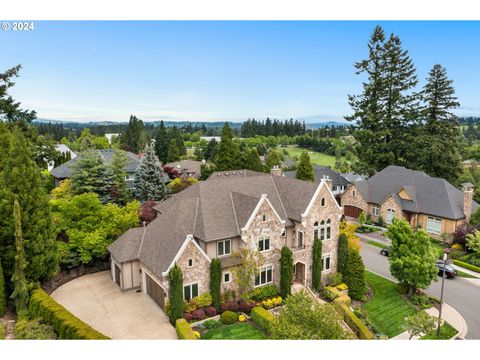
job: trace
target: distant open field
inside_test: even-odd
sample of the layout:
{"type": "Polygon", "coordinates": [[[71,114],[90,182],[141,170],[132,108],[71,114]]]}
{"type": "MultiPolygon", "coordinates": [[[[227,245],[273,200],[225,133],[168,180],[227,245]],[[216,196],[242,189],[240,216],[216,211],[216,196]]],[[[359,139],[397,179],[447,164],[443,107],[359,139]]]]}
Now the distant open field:
{"type": "MultiPolygon", "coordinates": [[[[312,163],[319,165],[334,167],[335,165],[335,156],[330,155],[323,153],[308,150],[312,163]]],[[[296,156],[299,158],[304,149],[293,146],[286,147],[282,147],[279,149],[283,152],[285,148],[288,152],[290,157],[292,158],[296,156]]]]}

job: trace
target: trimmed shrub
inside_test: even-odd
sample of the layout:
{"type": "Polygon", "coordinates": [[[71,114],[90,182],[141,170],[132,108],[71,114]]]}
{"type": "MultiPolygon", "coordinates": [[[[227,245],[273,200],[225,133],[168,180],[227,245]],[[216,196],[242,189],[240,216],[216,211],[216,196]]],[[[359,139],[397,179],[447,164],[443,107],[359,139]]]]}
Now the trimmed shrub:
{"type": "Polygon", "coordinates": [[[92,339],[100,340],[109,338],[92,328],[69,312],[41,289],[37,289],[32,292],[29,309],[30,313],[35,317],[39,317],[46,323],[52,325],[55,331],[60,339],[83,339],[88,340],[92,339]]]}
{"type": "Polygon", "coordinates": [[[206,320],[202,325],[205,329],[209,329],[218,328],[222,326],[222,324],[220,321],[211,319],[210,320],[206,320]]]}
{"type": "Polygon", "coordinates": [[[260,287],[256,288],[249,296],[250,299],[258,301],[268,298],[276,296],[279,294],[279,290],[276,286],[276,285],[271,284],[273,285],[267,285],[260,287]]]}
{"type": "Polygon", "coordinates": [[[198,320],[202,320],[205,319],[205,312],[201,309],[196,309],[192,314],[194,319],[198,320]]]}
{"type": "Polygon", "coordinates": [[[213,306],[209,306],[204,309],[206,315],[209,317],[215,316],[217,313],[217,311],[215,307],[213,306]]]}
{"type": "Polygon", "coordinates": [[[176,320],[182,317],[185,307],[183,296],[183,277],[181,269],[176,265],[170,270],[168,274],[169,286],[169,293],[170,313],[169,318],[171,325],[176,324],[176,320]]]}
{"type": "Polygon", "coordinates": [[[238,311],[248,314],[250,314],[251,310],[256,306],[256,302],[252,300],[241,300],[238,304],[239,306],[238,311]]]}
{"type": "Polygon", "coordinates": [[[346,234],[342,233],[339,237],[338,243],[337,256],[337,273],[341,273],[343,275],[345,271],[348,260],[348,238],[346,234]]]}
{"type": "Polygon", "coordinates": [[[384,221],[382,217],[383,216],[379,216],[376,222],[374,223],[377,225],[381,227],[384,227],[385,223],[384,225],[384,221]]]}
{"type": "Polygon", "coordinates": [[[352,330],[356,334],[359,339],[364,339],[368,340],[376,338],[370,331],[366,325],[353,313],[345,302],[339,298],[338,298],[333,302],[338,312],[342,315],[344,320],[352,330]]]}
{"type": "Polygon", "coordinates": [[[362,211],[358,217],[358,221],[361,225],[365,224],[367,220],[366,215],[364,211],[362,211]]]}
{"type": "Polygon", "coordinates": [[[452,247],[453,250],[463,250],[463,246],[460,244],[453,244],[452,247]]]}
{"type": "Polygon", "coordinates": [[[198,338],[195,334],[190,325],[185,319],[177,319],[175,325],[177,335],[178,339],[183,340],[197,340],[198,338]]]}
{"type": "Polygon", "coordinates": [[[323,269],[322,254],[322,241],[319,239],[314,239],[312,251],[312,285],[315,290],[319,291],[321,288],[321,274],[323,269]]]}
{"type": "Polygon", "coordinates": [[[239,305],[237,301],[236,300],[232,300],[226,302],[221,305],[221,311],[223,312],[227,311],[231,311],[235,312],[239,311],[239,305]]]}
{"type": "Polygon", "coordinates": [[[283,246],[281,250],[280,267],[280,277],[281,275],[280,284],[280,293],[282,297],[286,298],[291,292],[292,275],[293,267],[293,257],[292,252],[287,246],[283,246]]]}
{"type": "Polygon", "coordinates": [[[344,283],[340,283],[342,284],[337,285],[335,288],[340,291],[344,291],[348,289],[348,286],[344,283]]]}
{"type": "Polygon", "coordinates": [[[360,300],[364,299],[367,287],[365,277],[365,267],[361,257],[358,251],[354,249],[349,249],[348,260],[347,265],[343,274],[343,281],[348,285],[349,291],[349,296],[353,299],[360,300]]]}
{"type": "Polygon", "coordinates": [[[333,286],[334,287],[342,283],[342,274],[338,272],[334,272],[327,275],[327,282],[329,286],[333,286]]]}
{"type": "Polygon", "coordinates": [[[23,315],[22,316],[18,316],[15,325],[15,338],[21,340],[49,340],[56,339],[56,335],[52,326],[47,324],[43,323],[40,318],[31,319],[27,316],[23,315]]]}
{"type": "Polygon", "coordinates": [[[215,258],[216,259],[212,259],[210,266],[210,290],[212,299],[212,303],[216,310],[219,311],[221,302],[221,278],[222,274],[221,267],[221,263],[219,259],[215,258]]]}
{"type": "Polygon", "coordinates": [[[475,266],[465,262],[458,260],[453,260],[453,263],[456,265],[464,268],[475,272],[479,272],[480,274],[480,267],[475,266]]]}
{"type": "Polygon", "coordinates": [[[252,309],[251,314],[251,319],[262,329],[268,332],[270,331],[271,325],[275,319],[273,315],[262,307],[258,306],[257,306],[252,309]]]}
{"type": "Polygon", "coordinates": [[[331,301],[342,295],[339,290],[335,288],[330,286],[326,286],[323,290],[323,296],[327,299],[331,301]]]}
{"type": "Polygon", "coordinates": [[[411,302],[415,305],[419,306],[421,310],[422,309],[426,309],[431,307],[430,299],[427,295],[423,294],[413,294],[411,298],[411,302]]]}
{"type": "Polygon", "coordinates": [[[350,307],[351,303],[351,298],[347,295],[342,295],[338,297],[333,301],[339,303],[343,303],[350,307]]]}
{"type": "Polygon", "coordinates": [[[183,314],[183,318],[188,322],[189,322],[195,319],[194,318],[194,317],[192,312],[186,312],[183,314]]]}
{"type": "Polygon", "coordinates": [[[212,305],[212,298],[211,294],[207,292],[192,299],[192,301],[196,304],[197,308],[201,308],[206,307],[212,305]]]}
{"type": "Polygon", "coordinates": [[[238,314],[232,311],[226,310],[228,311],[223,312],[220,317],[220,321],[224,324],[229,325],[227,324],[232,324],[238,321],[238,314]]]}

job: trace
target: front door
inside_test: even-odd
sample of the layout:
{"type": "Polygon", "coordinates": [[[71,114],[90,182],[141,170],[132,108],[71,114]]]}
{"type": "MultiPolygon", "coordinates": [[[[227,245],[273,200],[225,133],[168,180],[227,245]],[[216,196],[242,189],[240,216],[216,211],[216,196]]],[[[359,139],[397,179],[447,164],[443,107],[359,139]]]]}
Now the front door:
{"type": "Polygon", "coordinates": [[[305,265],[302,263],[299,262],[294,265],[294,270],[295,274],[294,278],[294,282],[301,283],[303,286],[305,283],[305,265]]]}

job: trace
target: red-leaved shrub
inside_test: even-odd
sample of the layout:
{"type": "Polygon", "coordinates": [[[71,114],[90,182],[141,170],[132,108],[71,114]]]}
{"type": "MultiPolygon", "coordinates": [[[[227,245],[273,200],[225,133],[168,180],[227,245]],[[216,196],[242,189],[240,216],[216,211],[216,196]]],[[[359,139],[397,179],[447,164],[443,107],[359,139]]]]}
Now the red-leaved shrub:
{"type": "Polygon", "coordinates": [[[228,310],[231,311],[235,312],[239,311],[239,305],[237,301],[235,300],[231,300],[233,301],[228,301],[221,304],[221,311],[222,313],[228,310]]]}
{"type": "Polygon", "coordinates": [[[197,320],[201,320],[205,319],[205,313],[202,309],[198,309],[194,311],[193,312],[193,318],[197,320]]]}
{"type": "Polygon", "coordinates": [[[204,309],[206,315],[209,317],[215,316],[217,313],[217,312],[214,306],[209,306],[204,309]]]}
{"type": "Polygon", "coordinates": [[[185,312],[183,315],[183,317],[187,322],[192,321],[194,317],[193,318],[193,314],[189,312],[185,312]]]}

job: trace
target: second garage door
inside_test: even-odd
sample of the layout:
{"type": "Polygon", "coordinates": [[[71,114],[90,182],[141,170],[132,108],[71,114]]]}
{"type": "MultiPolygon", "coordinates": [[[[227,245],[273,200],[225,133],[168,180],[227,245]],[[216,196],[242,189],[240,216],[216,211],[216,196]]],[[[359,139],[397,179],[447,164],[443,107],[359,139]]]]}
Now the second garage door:
{"type": "Polygon", "coordinates": [[[348,205],[344,205],[344,215],[348,217],[358,218],[360,214],[363,210],[360,208],[353,206],[348,205]]]}
{"type": "Polygon", "coordinates": [[[163,310],[164,308],[165,303],[164,296],[164,292],[162,288],[147,274],[145,274],[146,278],[146,287],[147,293],[163,310]]]}

